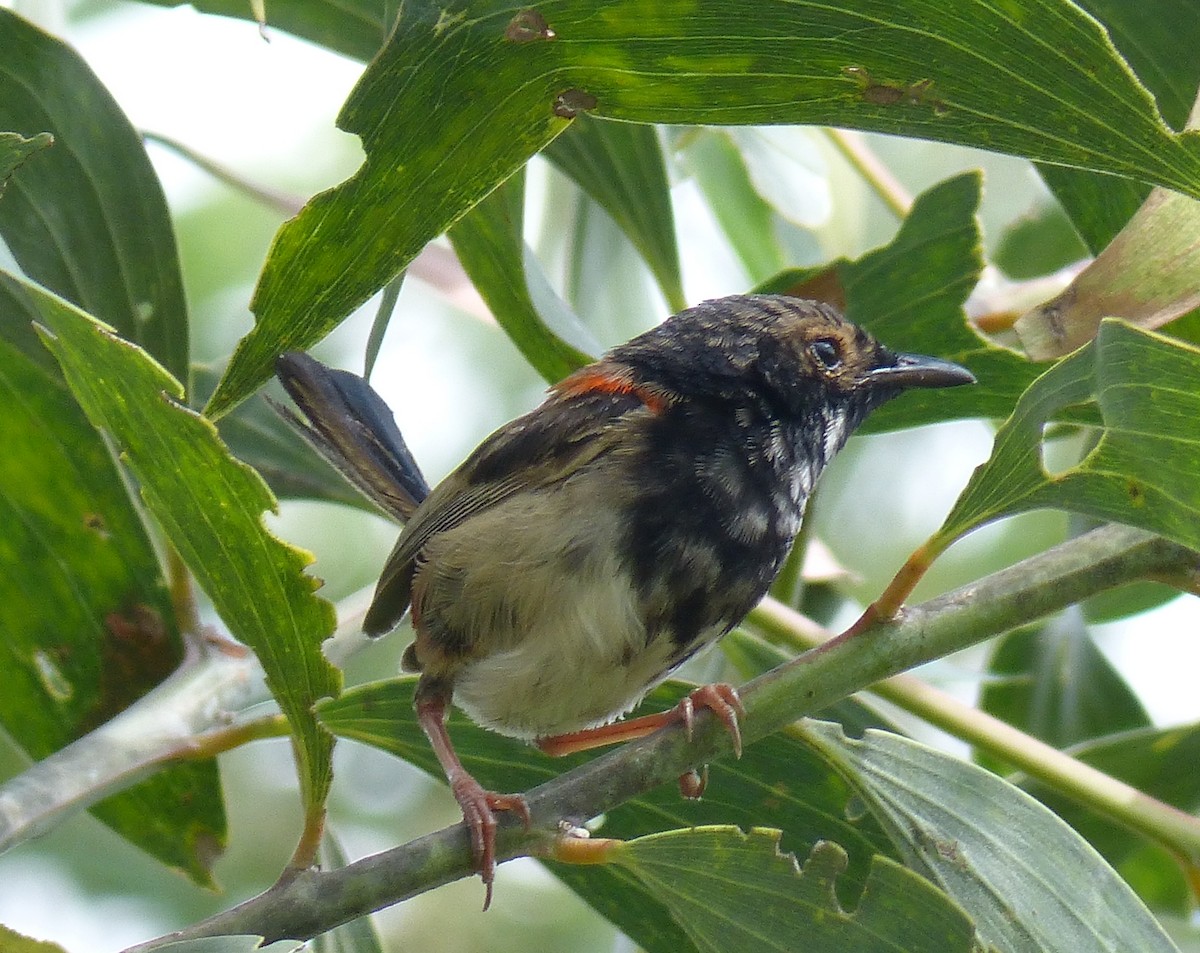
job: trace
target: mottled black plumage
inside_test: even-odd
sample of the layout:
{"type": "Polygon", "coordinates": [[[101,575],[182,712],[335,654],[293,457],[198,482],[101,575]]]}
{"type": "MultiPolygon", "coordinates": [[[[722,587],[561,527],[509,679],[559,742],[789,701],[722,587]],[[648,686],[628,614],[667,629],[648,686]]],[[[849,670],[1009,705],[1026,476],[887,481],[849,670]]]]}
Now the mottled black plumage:
{"type": "MultiPolygon", "coordinates": [[[[766,592],[799,529],[806,499],[822,469],[871,410],[909,387],[949,387],[973,380],[964,369],[937,359],[893,353],[827,305],[779,296],[737,296],[704,303],[669,319],[557,384],[540,407],[497,430],[415,508],[385,568],[363,628],[372,634],[387,631],[411,608],[416,639],[405,654],[405,666],[421,673],[416,696],[417,712],[464,811],[484,879],[490,886],[496,809],[524,810],[520,797],[487,793],[462,769],[442,722],[451,699],[482,725],[558,750],[624,731],[627,724],[599,728],[626,712],[689,656],[729,632],[766,592]]],[[[372,427],[372,451],[354,452],[353,387],[340,387],[332,423],[311,400],[301,403],[326,449],[333,444],[343,467],[363,460],[374,472],[355,481],[368,492],[387,482],[387,468],[408,457],[398,432],[372,427]]],[[[725,685],[698,692],[696,703],[711,706],[736,735],[736,694],[725,685]]],[[[306,396],[322,388],[289,381],[299,369],[320,378],[308,360],[285,357],[279,373],[291,392],[306,396]]],[[[690,719],[690,703],[674,716],[690,719]]],[[[417,473],[405,486],[424,485],[417,473]]]]}

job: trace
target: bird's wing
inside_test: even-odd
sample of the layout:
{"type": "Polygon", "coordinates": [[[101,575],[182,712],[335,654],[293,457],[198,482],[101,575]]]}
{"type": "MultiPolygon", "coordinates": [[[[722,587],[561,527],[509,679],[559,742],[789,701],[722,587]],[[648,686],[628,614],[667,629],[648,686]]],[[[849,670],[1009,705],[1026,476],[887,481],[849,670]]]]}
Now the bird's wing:
{"type": "Polygon", "coordinates": [[[364,632],[380,635],[395,626],[409,606],[414,571],[422,549],[433,536],[463,523],[474,515],[491,508],[516,493],[552,485],[608,451],[616,444],[616,432],[634,416],[655,413],[637,393],[607,388],[560,392],[537,410],[507,424],[485,440],[462,465],[437,486],[409,522],[386,563],[373,600],[364,620],[364,632]]]}

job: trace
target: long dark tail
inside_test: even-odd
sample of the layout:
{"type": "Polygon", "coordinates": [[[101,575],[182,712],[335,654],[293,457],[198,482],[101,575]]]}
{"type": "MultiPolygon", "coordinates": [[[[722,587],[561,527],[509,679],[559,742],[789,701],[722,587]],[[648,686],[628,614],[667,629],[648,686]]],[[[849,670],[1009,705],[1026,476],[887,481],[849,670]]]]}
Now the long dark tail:
{"type": "Polygon", "coordinates": [[[394,519],[405,522],[431,490],[399,431],[389,407],[364,379],[352,373],[330,368],[302,352],[287,352],[276,360],[276,373],[283,386],[304,416],[307,423],[290,409],[272,402],[276,411],[363,494],[394,519]]]}

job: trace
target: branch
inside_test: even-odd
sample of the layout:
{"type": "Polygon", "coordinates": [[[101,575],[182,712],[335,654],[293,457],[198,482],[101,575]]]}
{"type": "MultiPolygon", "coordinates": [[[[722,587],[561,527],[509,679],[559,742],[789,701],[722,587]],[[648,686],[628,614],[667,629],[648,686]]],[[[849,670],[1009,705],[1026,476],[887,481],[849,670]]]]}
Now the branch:
{"type": "MultiPolygon", "coordinates": [[[[903,612],[897,619],[850,638],[843,635],[750,682],[741,693],[747,709],[741,731],[749,743],[871,684],[1059,610],[1089,596],[1127,582],[1197,566],[1198,554],[1139,530],[1108,525],[970,585],[903,612]]],[[[237,934],[262,935],[268,943],[282,938],[307,939],[348,921],[472,873],[471,853],[463,826],[456,825],[334,871],[298,871],[256,898],[177,933],[132,948],[126,953],[142,953],[180,939],[237,934]]],[[[693,766],[731,753],[729,734],[706,713],[697,718],[693,742],[689,742],[677,725],[614,750],[527,793],[533,828],[528,832],[504,817],[498,839],[499,858],[550,853],[561,824],[591,818],[676,777],[693,766]]]]}
{"type": "MultiPolygon", "coordinates": [[[[236,714],[271,699],[257,657],[237,645],[210,638],[199,650],[188,655],[183,665],[159,686],[105,724],[35,764],[0,787],[0,853],[54,826],[66,817],[132,785],[170,762],[209,756],[253,738],[279,733],[273,716],[240,722],[236,714]]],[[[366,642],[359,623],[369,595],[365,590],[339,604],[339,630],[323,647],[335,665],[366,642]]]]}
{"type": "Polygon", "coordinates": [[[0,853],[49,829],[64,818],[138,782],[169,761],[179,759],[201,732],[213,727],[214,717],[244,708],[266,694],[261,668],[251,653],[227,654],[209,649],[204,655],[197,654],[154,690],[105,724],[33,765],[0,787],[0,853]]]}

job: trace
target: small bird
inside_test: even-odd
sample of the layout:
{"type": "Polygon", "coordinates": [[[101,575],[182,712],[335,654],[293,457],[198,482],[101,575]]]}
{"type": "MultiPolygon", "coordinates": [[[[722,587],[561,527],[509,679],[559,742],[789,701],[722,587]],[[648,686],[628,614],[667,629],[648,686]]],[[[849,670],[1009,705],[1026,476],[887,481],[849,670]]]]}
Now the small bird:
{"type": "Polygon", "coordinates": [[[690,722],[695,705],[708,707],[725,722],[740,750],[737,693],[727,685],[705,686],[664,715],[611,724],[694,654],[727,634],[764,595],[794,542],[809,494],[822,470],[870,411],[909,388],[951,387],[975,381],[968,371],[942,359],[892,352],[827,304],[781,296],[727,296],[683,311],[553,385],[541,406],[498,429],[431,492],[385,405],[364,380],[294,352],[280,356],[277,374],[312,426],[291,419],[350,480],[406,525],[383,570],[363,627],[369,635],[386,634],[410,611],[415,640],[402,656],[404,669],[419,672],[414,707],[464,814],[490,903],[497,810],[512,811],[530,823],[522,797],[486,791],[461,765],[443,722],[452,701],[482,726],[558,753],[643,734],[670,721],[690,722]]]}

